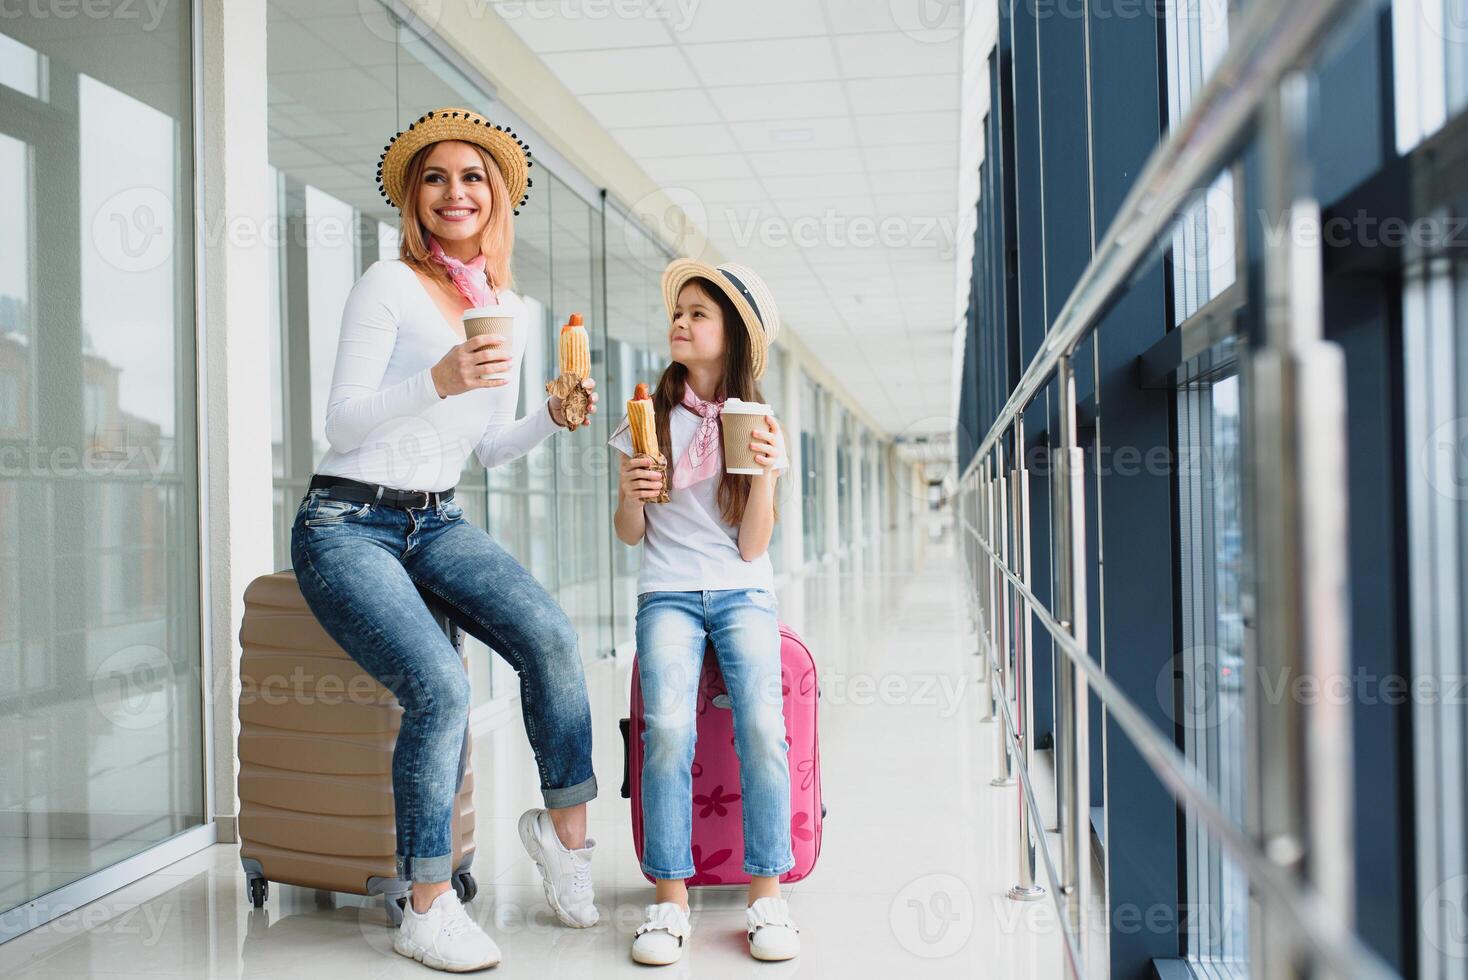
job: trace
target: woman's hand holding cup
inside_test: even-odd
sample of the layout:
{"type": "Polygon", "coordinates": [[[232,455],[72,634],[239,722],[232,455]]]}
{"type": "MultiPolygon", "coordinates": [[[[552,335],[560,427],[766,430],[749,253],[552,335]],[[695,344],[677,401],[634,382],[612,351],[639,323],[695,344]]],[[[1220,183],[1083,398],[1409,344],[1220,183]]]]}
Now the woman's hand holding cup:
{"type": "Polygon", "coordinates": [[[472,337],[453,347],[431,370],[437,392],[442,399],[476,389],[500,387],[509,383],[508,375],[512,359],[508,337],[498,334],[487,333],[472,337]]]}
{"type": "Polygon", "coordinates": [[[662,477],[652,458],[644,454],[624,458],[621,467],[619,483],[619,491],[622,499],[644,503],[655,499],[659,496],[662,484],[662,477]]]}

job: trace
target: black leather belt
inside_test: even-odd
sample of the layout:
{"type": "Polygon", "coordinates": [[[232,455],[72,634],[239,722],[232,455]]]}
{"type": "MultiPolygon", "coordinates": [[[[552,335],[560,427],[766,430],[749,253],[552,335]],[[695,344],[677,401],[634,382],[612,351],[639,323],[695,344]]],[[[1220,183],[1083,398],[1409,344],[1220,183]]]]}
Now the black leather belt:
{"type": "Polygon", "coordinates": [[[401,490],[329,475],[313,475],[309,485],[309,490],[326,490],[332,498],[360,503],[382,504],[401,509],[425,509],[452,500],[454,495],[454,489],[438,492],[401,490]]]}

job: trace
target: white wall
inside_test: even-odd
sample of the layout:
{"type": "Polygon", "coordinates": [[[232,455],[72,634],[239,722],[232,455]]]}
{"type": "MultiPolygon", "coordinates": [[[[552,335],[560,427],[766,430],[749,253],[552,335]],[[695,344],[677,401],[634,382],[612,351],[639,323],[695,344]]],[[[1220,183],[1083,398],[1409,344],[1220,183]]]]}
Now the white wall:
{"type": "Polygon", "coordinates": [[[270,412],[262,410],[262,393],[270,391],[267,333],[269,322],[268,249],[254,241],[270,211],[267,159],[266,0],[204,0],[201,21],[203,126],[199,218],[202,223],[204,318],[201,331],[201,378],[208,454],[202,456],[207,487],[202,538],[208,559],[204,598],[208,619],[207,646],[213,719],[213,812],[220,820],[220,840],[235,839],[238,637],[245,586],[257,575],[271,571],[273,531],[270,412]]]}

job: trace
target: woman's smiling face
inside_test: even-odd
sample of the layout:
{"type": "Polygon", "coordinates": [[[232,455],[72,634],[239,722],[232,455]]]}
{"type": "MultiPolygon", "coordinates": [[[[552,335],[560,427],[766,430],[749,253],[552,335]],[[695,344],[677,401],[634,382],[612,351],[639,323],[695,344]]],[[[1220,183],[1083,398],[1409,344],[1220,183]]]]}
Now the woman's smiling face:
{"type": "Polygon", "coordinates": [[[416,190],[417,211],[422,225],[437,239],[454,241],[469,239],[478,241],[492,213],[491,190],[483,156],[476,147],[462,141],[442,141],[432,146],[426,159],[422,178],[416,190]]]}
{"type": "Polygon", "coordinates": [[[697,282],[684,284],[679,293],[669,333],[670,360],[689,366],[721,364],[726,351],[723,313],[719,305],[697,282]]]}

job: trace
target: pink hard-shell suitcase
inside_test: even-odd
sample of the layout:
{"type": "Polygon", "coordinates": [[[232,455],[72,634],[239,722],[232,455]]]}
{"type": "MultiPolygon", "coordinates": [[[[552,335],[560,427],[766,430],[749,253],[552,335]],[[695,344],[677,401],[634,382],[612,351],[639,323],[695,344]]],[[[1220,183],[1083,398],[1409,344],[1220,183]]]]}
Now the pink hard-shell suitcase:
{"type": "MultiPolygon", "coordinates": [[[[695,754],[692,769],[692,853],[696,872],[687,885],[746,884],[750,878],[743,870],[743,841],[739,765],[734,743],[732,712],[712,645],[706,651],[698,693],[695,754]]],[[[787,626],[781,625],[782,681],[791,788],[792,848],[796,865],[780,879],[792,883],[809,875],[819,855],[825,811],[821,795],[817,711],[819,691],[813,656],[798,635],[787,626]]],[[[643,705],[638,666],[634,659],[631,684],[630,717],[620,721],[626,754],[621,795],[630,799],[634,845],[640,862],[644,851],[641,781],[643,756],[643,705]]]]}

